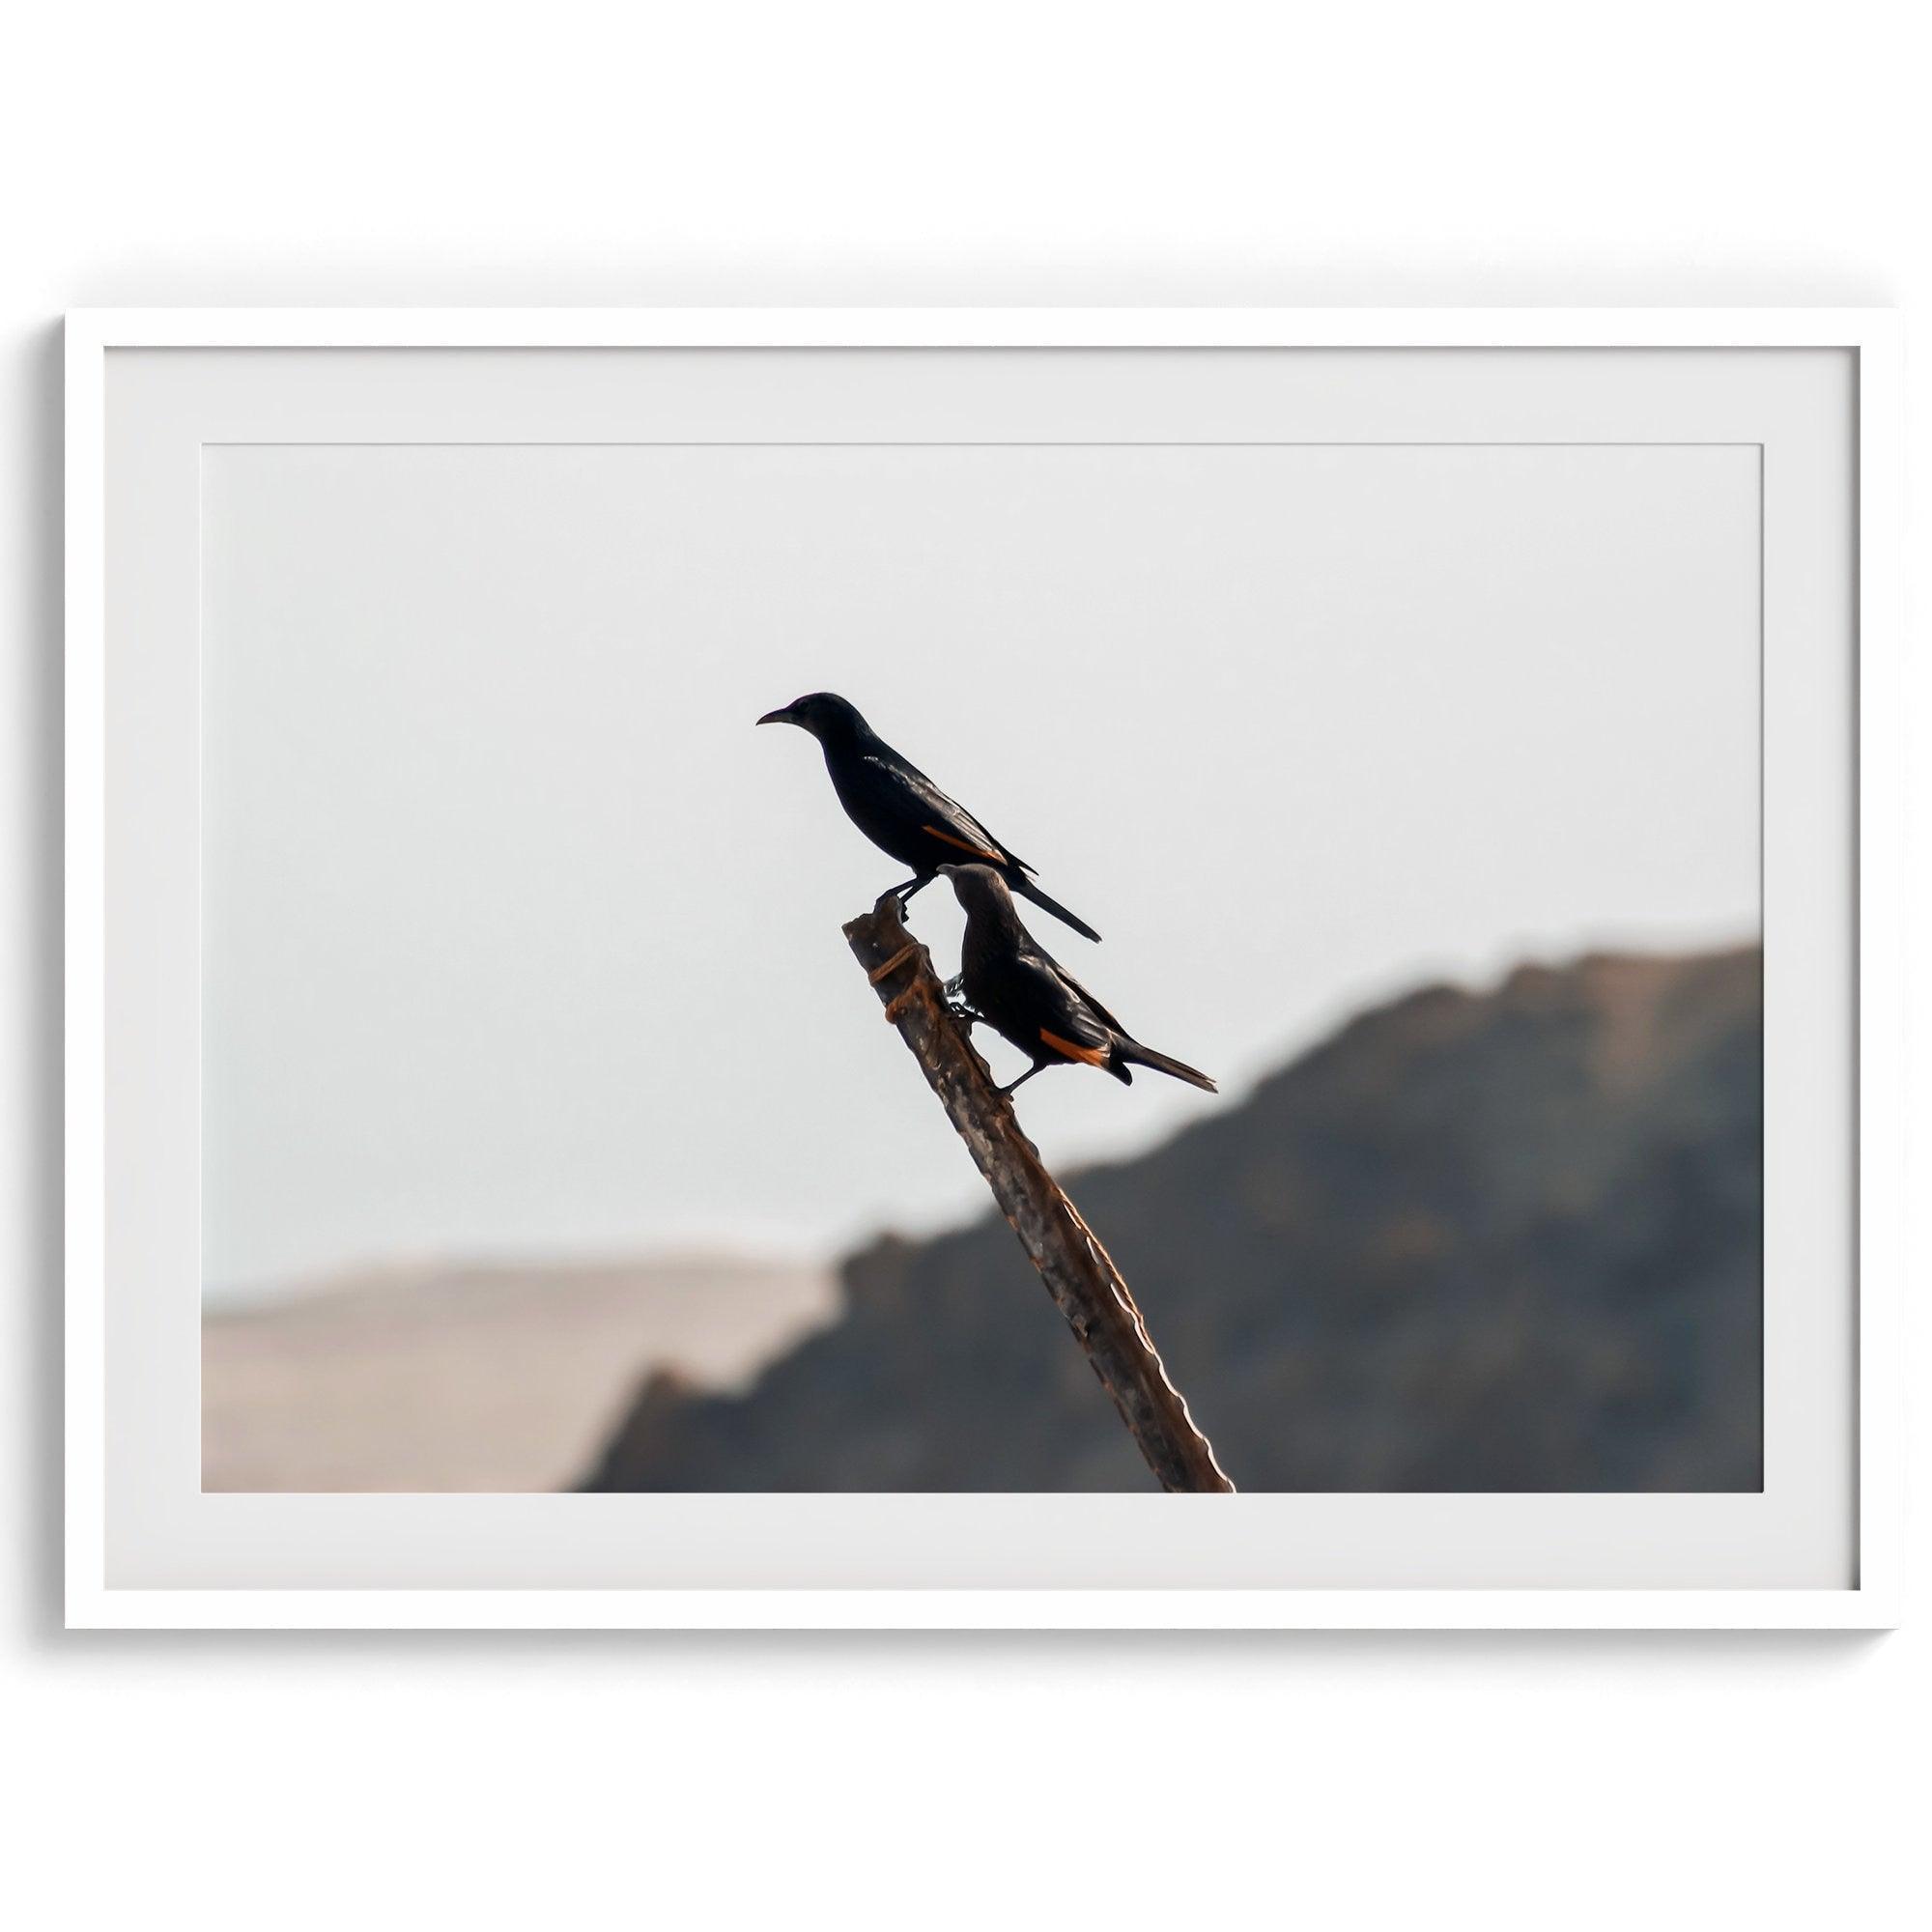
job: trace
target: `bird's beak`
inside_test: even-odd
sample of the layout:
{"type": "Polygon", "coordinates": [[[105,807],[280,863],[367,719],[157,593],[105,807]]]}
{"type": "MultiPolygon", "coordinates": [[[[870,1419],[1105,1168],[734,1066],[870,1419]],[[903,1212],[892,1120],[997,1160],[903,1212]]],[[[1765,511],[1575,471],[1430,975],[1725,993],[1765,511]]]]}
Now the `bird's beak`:
{"type": "Polygon", "coordinates": [[[767,713],[756,720],[756,724],[761,725],[775,723],[789,724],[796,722],[790,707],[784,707],[767,713]]]}
{"type": "Polygon", "coordinates": [[[949,878],[955,876],[958,868],[951,865],[942,865],[937,869],[938,873],[949,878]]]}

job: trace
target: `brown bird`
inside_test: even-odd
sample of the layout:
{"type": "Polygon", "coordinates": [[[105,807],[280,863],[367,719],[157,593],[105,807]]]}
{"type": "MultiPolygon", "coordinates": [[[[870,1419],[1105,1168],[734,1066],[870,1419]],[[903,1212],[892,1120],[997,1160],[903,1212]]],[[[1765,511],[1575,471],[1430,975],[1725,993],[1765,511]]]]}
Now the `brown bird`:
{"type": "Polygon", "coordinates": [[[1030,1069],[1000,1092],[1009,1094],[1043,1067],[1065,1064],[1091,1065],[1131,1085],[1131,1065],[1147,1066],[1209,1092],[1219,1091],[1210,1077],[1134,1039],[1094,997],[1043,950],[1021,923],[1006,881],[988,866],[968,864],[937,867],[951,881],[966,916],[960,983],[973,1017],[981,1019],[1034,1062],[1030,1069]]]}

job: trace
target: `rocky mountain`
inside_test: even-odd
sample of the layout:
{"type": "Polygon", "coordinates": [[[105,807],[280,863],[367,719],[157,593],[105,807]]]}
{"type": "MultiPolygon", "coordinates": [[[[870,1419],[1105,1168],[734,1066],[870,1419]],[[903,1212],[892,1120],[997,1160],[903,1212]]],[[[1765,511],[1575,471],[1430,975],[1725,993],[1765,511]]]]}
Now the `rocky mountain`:
{"type": "MultiPolygon", "coordinates": [[[[1590,956],[1561,968],[1525,966],[1490,993],[1435,985],[1363,1015],[1219,1115],[1135,1160],[1061,1177],[1132,1285],[1171,1374],[1239,1488],[1306,1491],[1756,1490],[1761,1474],[1761,966],[1755,950],[1689,957],[1590,956]]],[[[1149,1474],[1009,1231],[992,1216],[931,1241],[881,1240],[845,1263],[843,1319],[802,1342],[741,1394],[701,1393],[670,1374],[651,1377],[583,1483],[591,1491],[968,1491],[1147,1489],[1149,1474]]]]}

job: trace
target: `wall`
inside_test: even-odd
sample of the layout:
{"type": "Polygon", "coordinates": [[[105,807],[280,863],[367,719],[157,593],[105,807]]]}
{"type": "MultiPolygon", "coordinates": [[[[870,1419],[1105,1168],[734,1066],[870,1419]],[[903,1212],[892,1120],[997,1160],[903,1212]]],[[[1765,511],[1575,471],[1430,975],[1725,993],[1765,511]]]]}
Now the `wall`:
{"type": "Polygon", "coordinates": [[[1928,284],[1922,72],[1894,7],[255,7],[185,4],[44,8],[10,22],[0,259],[0,577],[5,602],[4,951],[12,1090],[4,1116],[8,1451],[0,1494],[10,1569],[0,1666],[11,1881],[43,1893],[21,1923],[86,1927],[145,1921],[160,1904],[198,1926],[742,1922],[787,1904],[895,1926],[1187,1913],[1201,1922],[1608,1924],[1878,1922],[1889,1894],[1923,1888],[1902,1779],[1932,1715],[1924,1631],[1878,1638],[1658,1637],[476,1640],[62,1637],[56,1626],[58,312],[76,303],[844,301],[1923,302],[1928,284]]]}

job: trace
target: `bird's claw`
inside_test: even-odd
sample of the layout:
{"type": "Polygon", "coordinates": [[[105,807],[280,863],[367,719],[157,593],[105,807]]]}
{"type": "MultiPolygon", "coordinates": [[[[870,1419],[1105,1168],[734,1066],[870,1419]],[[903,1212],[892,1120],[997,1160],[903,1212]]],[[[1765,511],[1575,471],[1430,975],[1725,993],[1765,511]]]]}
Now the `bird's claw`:
{"type": "Polygon", "coordinates": [[[963,972],[945,981],[941,990],[946,1007],[954,1021],[968,1030],[982,1018],[963,996],[963,972]]]}

